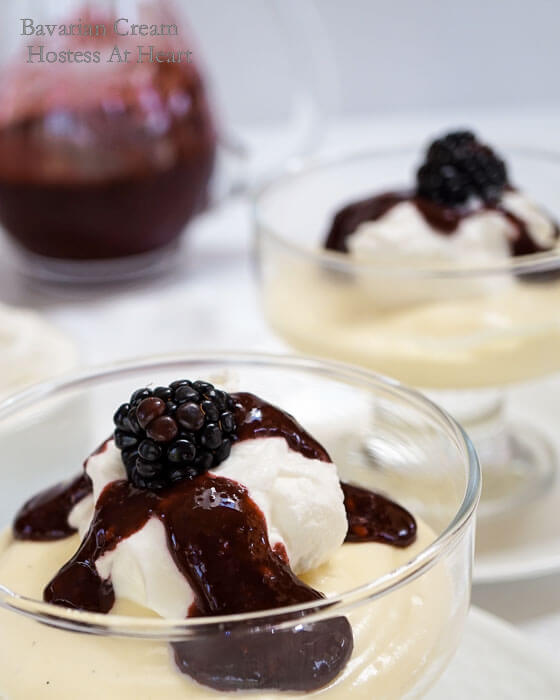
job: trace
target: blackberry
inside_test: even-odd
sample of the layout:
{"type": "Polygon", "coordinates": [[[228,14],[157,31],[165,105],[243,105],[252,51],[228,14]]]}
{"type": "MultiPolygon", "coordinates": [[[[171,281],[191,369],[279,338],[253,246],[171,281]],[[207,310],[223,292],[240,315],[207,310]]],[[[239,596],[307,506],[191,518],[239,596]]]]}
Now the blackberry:
{"type": "Polygon", "coordinates": [[[426,160],[417,171],[417,194],[421,197],[431,200],[441,205],[456,206],[463,204],[472,196],[486,203],[494,203],[500,198],[508,184],[507,170],[504,161],[488,146],[479,142],[473,133],[468,131],[459,131],[450,133],[432,143],[427,151],[426,160]]]}
{"type": "Polygon", "coordinates": [[[199,381],[177,380],[167,387],[141,388],[134,392],[127,403],[123,403],[114,414],[114,439],[126,468],[129,481],[139,488],[157,490],[186,479],[192,479],[224,461],[229,456],[232,443],[237,438],[232,397],[225,392],[217,389],[210,383],[199,381]]]}

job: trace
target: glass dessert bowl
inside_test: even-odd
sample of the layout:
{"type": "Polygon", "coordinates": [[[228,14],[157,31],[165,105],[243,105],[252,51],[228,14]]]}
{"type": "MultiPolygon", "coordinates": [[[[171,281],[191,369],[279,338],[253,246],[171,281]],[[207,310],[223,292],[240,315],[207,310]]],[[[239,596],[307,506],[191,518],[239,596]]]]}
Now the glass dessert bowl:
{"type": "MultiPolygon", "coordinates": [[[[0,380],[0,399],[4,400],[11,395],[39,382],[59,376],[76,369],[79,359],[79,352],[73,340],[60,329],[30,309],[5,305],[0,303],[0,359],[3,370],[0,380]]],[[[34,467],[28,464],[28,471],[22,471],[22,465],[17,465],[17,446],[14,454],[6,454],[3,469],[3,479],[8,483],[18,480],[33,480],[34,467]]],[[[59,402],[55,410],[56,416],[59,423],[70,422],[74,436],[80,432],[80,421],[76,420],[75,407],[72,402],[59,402]]],[[[11,500],[3,491],[0,495],[0,513],[10,506],[11,500]]],[[[35,433],[36,439],[41,439],[39,426],[35,433]]]]}
{"type": "Polygon", "coordinates": [[[20,445],[20,460],[36,464],[44,486],[76,474],[86,454],[85,472],[76,480],[29,500],[29,484],[12,483],[14,525],[0,539],[1,695],[7,698],[73,697],[78,687],[84,698],[152,697],[160,692],[168,698],[215,697],[235,691],[235,697],[299,697],[303,694],[345,698],[418,698],[433,684],[458,645],[469,600],[475,510],[481,486],[477,457],[467,437],[455,422],[422,396],[367,371],[319,361],[251,354],[157,358],[99,370],[32,388],[0,405],[0,444],[5,451],[20,445]],[[90,438],[79,445],[68,439],[68,428],[52,418],[52,404],[72,398],[91,406],[90,438]],[[178,440],[194,442],[198,457],[177,477],[173,474],[178,440]],[[166,449],[165,467],[147,469],[146,440],[166,449]],[[374,431],[379,444],[378,471],[373,474],[362,441],[374,431]],[[221,442],[207,437],[213,408],[220,409],[221,442]],[[171,383],[182,376],[204,379],[229,390],[229,395],[206,384],[171,383]],[[124,410],[121,403],[134,390],[154,381],[164,386],[134,394],[124,410]],[[34,425],[47,422],[40,444],[27,438],[34,425]],[[187,423],[191,436],[164,434],[173,422],[182,430],[187,423]],[[213,466],[200,465],[203,450],[213,454],[213,466]],[[114,440],[107,441],[112,414],[116,411],[114,440]],[[371,419],[372,404],[384,406],[378,420],[371,419]],[[139,529],[129,525],[139,514],[147,522],[139,529]],[[269,597],[276,601],[270,610],[257,604],[269,597]],[[169,536],[158,541],[153,530],[158,528],[169,536]],[[410,424],[421,429],[411,442],[410,424]],[[384,467],[400,460],[400,471],[384,467]]]}
{"type": "Polygon", "coordinates": [[[511,176],[522,191],[507,185],[501,198],[472,210],[467,202],[457,209],[419,202],[414,192],[387,191],[405,179],[419,165],[419,149],[405,148],[361,154],[321,163],[300,165],[262,188],[256,195],[255,210],[262,304],[269,323],[280,336],[299,351],[357,364],[392,376],[427,393],[462,423],[476,445],[484,470],[484,488],[479,514],[500,514],[545,492],[555,475],[555,456],[547,441],[525,416],[520,420],[511,415],[507,397],[528,383],[542,381],[560,369],[560,325],[557,310],[560,299],[560,251],[557,246],[557,227],[552,216],[560,213],[556,187],[560,173],[560,155],[524,149],[505,150],[511,176]],[[526,238],[535,218],[540,241],[526,238]],[[523,195],[525,191],[539,203],[539,208],[523,195]]]}

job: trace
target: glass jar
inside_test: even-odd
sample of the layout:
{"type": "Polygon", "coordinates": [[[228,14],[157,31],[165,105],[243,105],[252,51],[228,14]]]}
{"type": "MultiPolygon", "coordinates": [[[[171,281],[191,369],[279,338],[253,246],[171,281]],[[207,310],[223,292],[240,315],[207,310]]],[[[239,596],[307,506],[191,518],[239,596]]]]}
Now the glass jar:
{"type": "MultiPolygon", "coordinates": [[[[224,109],[209,83],[222,89],[219,78],[235,49],[235,24],[231,16],[219,17],[194,2],[183,8],[166,0],[77,0],[62,2],[40,0],[2,9],[3,67],[0,77],[0,220],[27,271],[36,277],[66,281],[104,281],[158,271],[172,262],[180,234],[193,218],[207,207],[217,189],[229,191],[248,157],[244,142],[228,132],[220,113],[229,121],[232,111],[224,109]],[[230,46],[221,47],[215,30],[223,22],[231,22],[230,46]],[[218,155],[225,167],[217,174],[218,155]],[[219,140],[228,157],[218,154],[219,140]]],[[[297,111],[296,96],[287,94],[285,102],[297,111]]],[[[264,15],[273,15],[277,8],[274,2],[264,15]]],[[[284,120],[290,123],[290,106],[284,120]]]]}

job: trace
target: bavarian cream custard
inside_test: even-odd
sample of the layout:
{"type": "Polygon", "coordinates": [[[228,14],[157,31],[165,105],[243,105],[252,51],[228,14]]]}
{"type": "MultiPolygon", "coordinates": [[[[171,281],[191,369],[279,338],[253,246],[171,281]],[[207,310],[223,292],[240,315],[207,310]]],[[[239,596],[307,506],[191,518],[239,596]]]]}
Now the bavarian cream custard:
{"type": "Polygon", "coordinates": [[[381,193],[343,207],[333,219],[324,247],[334,253],[320,270],[315,261],[280,250],[264,281],[264,301],[269,319],[277,331],[293,345],[315,355],[335,357],[385,372],[413,385],[434,388],[472,388],[520,381],[558,370],[560,353],[560,279],[550,274],[516,274],[508,261],[519,256],[559,252],[557,223],[529,195],[515,188],[509,181],[504,161],[469,132],[456,132],[433,142],[418,172],[415,189],[381,193]]]}
{"type": "MultiPolygon", "coordinates": [[[[179,619],[256,612],[316,601],[376,579],[409,561],[436,539],[430,528],[387,497],[343,481],[325,449],[291,415],[248,392],[227,393],[206,382],[181,380],[164,387],[137,390],[114,414],[115,434],[86,459],[81,475],[39,494],[22,506],[11,529],[0,540],[0,583],[14,591],[62,607],[99,613],[179,619]]],[[[46,626],[6,611],[0,612],[0,688],[2,697],[11,700],[33,697],[88,698],[217,697],[223,693],[263,698],[321,695],[336,698],[401,698],[429,666],[441,664],[450,651],[442,647],[442,632],[453,615],[449,574],[440,564],[386,598],[326,619],[297,622],[280,629],[218,628],[190,640],[166,642],[79,635],[46,626]]]]}

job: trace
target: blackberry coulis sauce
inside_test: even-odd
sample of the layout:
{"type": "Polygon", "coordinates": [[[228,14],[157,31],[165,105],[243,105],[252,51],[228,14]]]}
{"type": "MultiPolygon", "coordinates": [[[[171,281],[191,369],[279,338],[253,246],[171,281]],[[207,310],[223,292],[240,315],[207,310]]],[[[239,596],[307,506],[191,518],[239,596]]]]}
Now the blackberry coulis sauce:
{"type": "MultiPolygon", "coordinates": [[[[143,527],[149,518],[158,517],[165,527],[170,554],[193,590],[195,599],[188,616],[207,616],[254,612],[323,599],[323,595],[297,578],[281,552],[271,549],[264,515],[241,484],[209,472],[159,491],[135,488],[128,480],[113,481],[104,489],[97,502],[92,524],[78,551],[45,588],[44,599],[57,605],[103,613],[109,612],[116,600],[110,580],[102,580],[95,566],[96,560],[143,527]]],[[[252,627],[233,626],[219,638],[216,634],[190,641],[172,643],[177,667],[197,681],[217,690],[262,689],[313,691],[327,684],[343,670],[353,650],[352,630],[346,618],[338,617],[278,631],[255,632],[252,627]]],[[[346,542],[375,541],[402,547],[412,544],[416,535],[416,521],[407,511],[381,495],[342,483],[349,524],[346,542]]],[[[310,458],[330,462],[329,454],[290,415],[250,393],[233,394],[238,441],[264,437],[284,437],[291,448],[310,458]]],[[[15,519],[14,534],[17,539],[44,540],[63,538],[75,532],[65,522],[74,505],[91,492],[91,481],[85,475],[44,492],[25,504],[15,519]]]]}
{"type": "MultiPolygon", "coordinates": [[[[526,224],[523,220],[497,203],[484,203],[474,208],[465,206],[446,206],[419,196],[413,190],[387,192],[350,204],[342,208],[335,216],[325,242],[325,248],[344,253],[348,252],[347,238],[356,231],[360,224],[370,221],[377,221],[400,203],[409,202],[414,205],[432,228],[443,235],[450,235],[454,233],[462,220],[482,211],[495,211],[501,213],[511,223],[515,230],[515,235],[510,238],[509,243],[512,256],[518,256],[546,252],[548,248],[540,247],[530,234],[526,224]]],[[[556,225],[556,237],[560,236],[560,231],[556,225]]]]}
{"type": "Polygon", "coordinates": [[[53,541],[67,537],[75,533],[76,529],[70,526],[68,518],[74,506],[92,492],[92,484],[88,474],[84,472],[76,478],[58,484],[38,494],[27,502],[19,511],[14,522],[14,531],[18,539],[40,541],[53,541]]]}
{"type": "MultiPolygon", "coordinates": [[[[123,73],[118,89],[107,80],[107,86],[79,86],[69,85],[64,95],[77,93],[69,103],[26,105],[9,118],[0,120],[0,222],[17,243],[33,253],[47,257],[72,260],[96,260],[142,254],[171,243],[181,232],[188,221],[207,205],[209,181],[215,161],[216,134],[203,82],[194,65],[155,64],[143,67],[145,76],[125,73],[130,66],[111,68],[114,74],[123,73]],[[80,97],[96,89],[99,93],[97,103],[80,97]]],[[[41,75],[31,75],[26,82],[41,81],[41,75]]]]}

